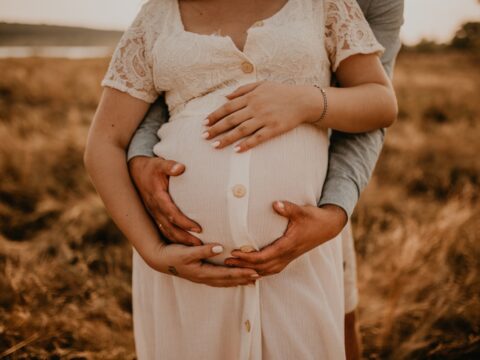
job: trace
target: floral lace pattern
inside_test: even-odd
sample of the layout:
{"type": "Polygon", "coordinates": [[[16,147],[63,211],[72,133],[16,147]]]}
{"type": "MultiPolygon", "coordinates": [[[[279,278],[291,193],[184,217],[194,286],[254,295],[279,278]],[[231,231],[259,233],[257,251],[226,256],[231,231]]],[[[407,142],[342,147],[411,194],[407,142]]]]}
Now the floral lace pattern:
{"type": "Polygon", "coordinates": [[[325,43],[333,71],[336,71],[341,61],[352,55],[360,53],[383,53],[384,49],[378,42],[365,19],[364,15],[355,0],[325,0],[325,43]]]}
{"type": "Polygon", "coordinates": [[[150,103],[164,92],[171,114],[180,111],[187,102],[220,89],[242,84],[241,63],[250,61],[255,67],[257,80],[268,80],[293,84],[313,84],[327,87],[330,81],[331,71],[335,71],[342,60],[356,53],[377,53],[384,49],[376,40],[358,5],[355,0],[291,0],[278,12],[258,25],[252,26],[247,33],[247,38],[243,51],[238,50],[228,36],[199,34],[185,30],[181,18],[177,0],[149,0],[142,8],[131,26],[122,37],[117,47],[102,85],[112,87],[150,103]]]}

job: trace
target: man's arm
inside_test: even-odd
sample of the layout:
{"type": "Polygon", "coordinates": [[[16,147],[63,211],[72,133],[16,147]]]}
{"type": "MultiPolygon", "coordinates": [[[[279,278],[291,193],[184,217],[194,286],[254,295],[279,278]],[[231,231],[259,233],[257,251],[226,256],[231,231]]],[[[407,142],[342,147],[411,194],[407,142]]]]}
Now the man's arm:
{"type": "Polygon", "coordinates": [[[137,156],[154,157],[153,148],[156,143],[160,141],[160,140],[156,134],[161,125],[168,121],[168,111],[163,97],[159,97],[151,107],[134,134],[129,145],[127,157],[127,161],[128,161],[137,156]]]}
{"type": "Polygon", "coordinates": [[[127,158],[130,175],[146,207],[164,236],[172,242],[193,245],[202,245],[201,241],[183,229],[198,233],[202,231],[200,225],[185,216],[174,204],[168,192],[169,176],[180,176],[185,170],[185,166],[172,160],[154,157],[153,147],[160,140],[156,134],[158,130],[168,119],[168,110],[163,97],[159,97],[151,107],[132,137],[128,149],[127,158]]]}
{"type": "MultiPolygon", "coordinates": [[[[330,138],[329,165],[326,179],[318,206],[331,204],[341,207],[350,217],[362,191],[368,183],[382,148],[384,139],[385,130],[381,129],[369,133],[351,134],[333,131],[330,138]]],[[[404,0],[376,0],[366,1],[358,0],[377,39],[386,49],[382,57],[382,63],[388,75],[392,77],[396,57],[400,47],[399,33],[403,20],[403,12],[404,0]]]]}

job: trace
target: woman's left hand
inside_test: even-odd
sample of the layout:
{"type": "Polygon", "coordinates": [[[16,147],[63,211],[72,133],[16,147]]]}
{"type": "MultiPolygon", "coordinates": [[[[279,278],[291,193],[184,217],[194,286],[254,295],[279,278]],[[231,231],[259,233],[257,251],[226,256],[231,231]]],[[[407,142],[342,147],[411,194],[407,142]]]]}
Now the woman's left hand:
{"type": "Polygon", "coordinates": [[[347,215],[343,209],[335,205],[325,205],[319,208],[315,206],[300,206],[287,201],[282,202],[274,202],[273,208],[278,214],[290,219],[284,235],[265,247],[258,251],[248,252],[243,252],[239,249],[232,251],[232,257],[225,259],[225,265],[248,268],[255,270],[261,276],[273,275],[279,273],[292,261],[314,248],[334,238],[340,233],[347,223],[347,215]]]}
{"type": "Polygon", "coordinates": [[[318,89],[310,85],[290,85],[267,81],[248,84],[240,87],[233,92],[227,95],[228,101],[216,110],[208,115],[205,121],[207,128],[202,136],[209,140],[214,139],[212,146],[219,149],[223,148],[243,138],[243,140],[234,147],[237,152],[242,152],[252,148],[272,138],[289,131],[302,123],[315,121],[315,117],[318,116],[318,100],[321,95],[318,89]]]}

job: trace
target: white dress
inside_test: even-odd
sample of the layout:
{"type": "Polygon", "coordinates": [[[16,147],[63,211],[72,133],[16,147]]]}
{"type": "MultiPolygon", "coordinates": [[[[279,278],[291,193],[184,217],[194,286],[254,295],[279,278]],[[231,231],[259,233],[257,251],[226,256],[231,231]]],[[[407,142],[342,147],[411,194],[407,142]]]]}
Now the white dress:
{"type": "MultiPolygon", "coordinates": [[[[320,197],[327,169],[329,141],[327,131],[305,124],[240,155],[233,151],[233,146],[220,150],[215,149],[202,137],[204,117],[226,101],[225,95],[244,84],[264,80],[293,84],[313,84],[323,87],[330,85],[331,74],[342,60],[354,54],[382,52],[383,48],[378,44],[355,0],[290,0],[274,15],[253,25],[249,30],[244,50],[240,52],[229,37],[197,34],[184,30],[177,0],[150,0],[145,4],[134,22],[121,39],[102,85],[115,88],[151,103],[163,92],[170,112],[170,121],[159,130],[160,142],[154,148],[155,154],[184,163],[187,170],[182,176],[171,178],[169,191],[174,201],[185,214],[202,225],[203,232],[199,237],[205,242],[217,242],[224,245],[225,252],[211,260],[221,265],[232,249],[248,245],[258,250],[282,235],[287,225],[286,219],[274,213],[271,206],[274,200],[288,200],[301,205],[315,205],[320,197]]],[[[139,359],[342,359],[344,355],[343,325],[344,309],[342,257],[342,240],[338,237],[294,260],[282,273],[260,279],[256,285],[231,288],[215,288],[157,272],[147,266],[134,250],[133,273],[133,305],[135,342],[139,359]]]]}

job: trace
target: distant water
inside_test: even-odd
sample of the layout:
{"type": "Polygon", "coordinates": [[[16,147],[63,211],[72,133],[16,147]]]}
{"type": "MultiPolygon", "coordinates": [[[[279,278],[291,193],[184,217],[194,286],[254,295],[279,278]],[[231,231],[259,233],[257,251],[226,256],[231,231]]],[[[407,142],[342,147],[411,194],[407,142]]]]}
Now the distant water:
{"type": "Polygon", "coordinates": [[[111,55],[113,50],[112,47],[106,46],[0,46],[0,58],[15,58],[38,57],[63,58],[75,59],[107,57],[111,55]]]}

